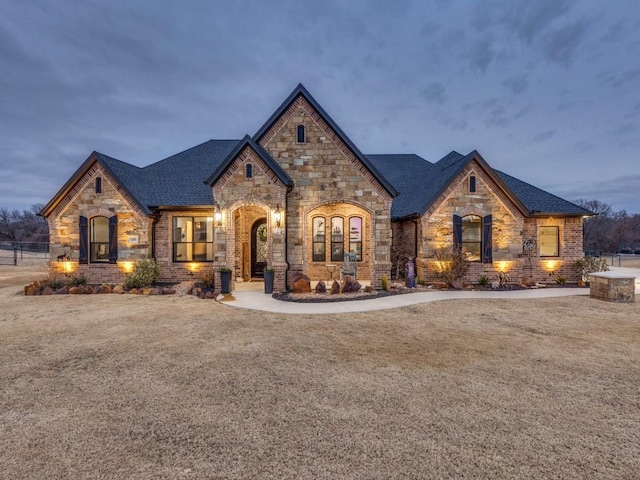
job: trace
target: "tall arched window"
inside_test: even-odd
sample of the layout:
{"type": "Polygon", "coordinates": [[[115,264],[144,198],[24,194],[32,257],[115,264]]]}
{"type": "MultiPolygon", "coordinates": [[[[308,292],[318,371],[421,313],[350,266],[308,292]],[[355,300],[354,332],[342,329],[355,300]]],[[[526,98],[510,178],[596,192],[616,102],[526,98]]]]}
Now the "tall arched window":
{"type": "Polygon", "coordinates": [[[105,217],[92,217],[90,223],[90,261],[93,263],[109,263],[109,219],[105,217]]]}
{"type": "Polygon", "coordinates": [[[314,262],[324,262],[326,259],[325,247],[326,229],[326,221],[324,217],[314,217],[312,220],[313,229],[312,234],[312,257],[314,262]]]}
{"type": "Polygon", "coordinates": [[[97,177],[95,180],[95,193],[102,193],[102,179],[101,177],[97,177]]]}
{"type": "Polygon", "coordinates": [[[245,168],[245,176],[247,179],[251,179],[253,176],[253,168],[252,164],[248,163],[245,168]]]}
{"type": "Polygon", "coordinates": [[[306,134],[304,125],[298,125],[297,128],[297,143],[305,143],[306,141],[306,134]]]}
{"type": "Polygon", "coordinates": [[[469,215],[462,218],[462,249],[468,256],[468,260],[474,262],[480,262],[482,257],[482,217],[475,215],[469,215]]]}
{"type": "Polygon", "coordinates": [[[469,192],[471,193],[475,193],[476,191],[476,177],[472,175],[472,176],[469,177],[469,192]]]}
{"type": "Polygon", "coordinates": [[[331,262],[342,262],[344,258],[344,219],[341,217],[331,217],[331,262]]]}

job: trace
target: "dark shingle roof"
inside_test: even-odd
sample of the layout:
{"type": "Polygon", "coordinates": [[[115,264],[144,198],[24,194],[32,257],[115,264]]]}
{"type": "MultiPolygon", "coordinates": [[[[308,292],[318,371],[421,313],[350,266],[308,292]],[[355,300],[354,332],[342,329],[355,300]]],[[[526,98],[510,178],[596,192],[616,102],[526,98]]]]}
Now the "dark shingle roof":
{"type": "Polygon", "coordinates": [[[386,176],[399,193],[393,202],[391,214],[393,220],[423,215],[449,183],[454,180],[467,163],[474,159],[478,161],[491,172],[495,172],[498,183],[502,182],[516,203],[520,203],[526,214],[533,215],[544,214],[589,215],[590,212],[572,203],[501,172],[491,169],[476,151],[465,156],[453,151],[434,164],[427,161],[416,155],[405,154],[397,155],[366,155],[381,173],[386,176]]]}
{"type": "Polygon", "coordinates": [[[150,207],[173,206],[192,206],[213,205],[212,189],[203,183],[211,172],[218,167],[239,142],[239,140],[211,140],[143,168],[137,167],[97,152],[96,156],[119,181],[124,188],[135,198],[146,213],[150,213],[150,207]]]}
{"type": "Polygon", "coordinates": [[[585,215],[593,215],[593,213],[577,205],[538,188],[500,171],[494,170],[508,187],[522,202],[529,210],[529,214],[548,214],[585,215]]]}

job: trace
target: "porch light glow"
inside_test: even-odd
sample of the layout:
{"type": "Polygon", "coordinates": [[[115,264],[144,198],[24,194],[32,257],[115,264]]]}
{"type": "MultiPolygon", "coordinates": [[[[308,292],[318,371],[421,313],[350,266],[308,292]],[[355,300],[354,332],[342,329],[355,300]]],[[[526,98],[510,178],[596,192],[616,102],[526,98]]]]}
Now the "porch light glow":
{"type": "Polygon", "coordinates": [[[545,267],[548,272],[553,272],[555,271],[558,264],[558,262],[554,260],[549,260],[545,262],[545,267]]]}
{"type": "Polygon", "coordinates": [[[133,262],[125,261],[127,262],[121,262],[122,267],[126,274],[127,273],[131,273],[133,270],[133,262]]]}
{"type": "Polygon", "coordinates": [[[72,262],[68,261],[66,261],[63,263],[64,269],[64,271],[67,275],[73,272],[73,266],[72,262]]]}
{"type": "Polygon", "coordinates": [[[498,268],[500,272],[505,272],[509,270],[511,262],[507,261],[499,261],[498,264],[498,268]]]}
{"type": "Polygon", "coordinates": [[[217,227],[221,227],[222,225],[222,213],[219,205],[217,203],[215,206],[214,220],[217,227]]]}
{"type": "Polygon", "coordinates": [[[282,217],[282,213],[281,213],[279,204],[278,204],[275,211],[274,212],[274,218],[277,229],[281,227],[282,217]]]}

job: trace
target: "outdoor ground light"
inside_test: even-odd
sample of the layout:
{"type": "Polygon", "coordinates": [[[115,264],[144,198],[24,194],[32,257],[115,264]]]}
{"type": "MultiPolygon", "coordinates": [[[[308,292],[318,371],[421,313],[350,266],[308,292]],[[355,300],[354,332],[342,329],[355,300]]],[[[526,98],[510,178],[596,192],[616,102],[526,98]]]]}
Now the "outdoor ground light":
{"type": "Polygon", "coordinates": [[[281,227],[282,215],[279,204],[278,204],[274,213],[274,217],[277,229],[281,227]]]}

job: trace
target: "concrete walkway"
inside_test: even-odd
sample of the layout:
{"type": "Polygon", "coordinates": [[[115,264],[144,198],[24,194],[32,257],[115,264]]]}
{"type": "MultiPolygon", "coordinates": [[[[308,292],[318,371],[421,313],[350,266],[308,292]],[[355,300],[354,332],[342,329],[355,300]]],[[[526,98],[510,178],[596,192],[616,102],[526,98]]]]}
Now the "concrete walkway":
{"type": "MultiPolygon", "coordinates": [[[[220,303],[233,307],[270,312],[308,315],[315,314],[327,314],[363,312],[403,307],[417,304],[444,300],[459,299],[524,299],[547,298],[571,296],[589,296],[589,288],[555,288],[551,287],[535,289],[504,291],[461,291],[453,290],[420,292],[390,296],[368,300],[356,300],[340,302],[314,303],[303,303],[279,301],[264,293],[262,282],[246,284],[239,284],[231,297],[218,296],[220,303]]],[[[611,270],[629,274],[636,277],[636,294],[640,294],[640,269],[635,269],[623,267],[611,267],[611,270]]]]}

